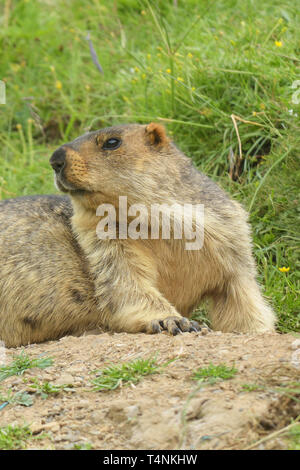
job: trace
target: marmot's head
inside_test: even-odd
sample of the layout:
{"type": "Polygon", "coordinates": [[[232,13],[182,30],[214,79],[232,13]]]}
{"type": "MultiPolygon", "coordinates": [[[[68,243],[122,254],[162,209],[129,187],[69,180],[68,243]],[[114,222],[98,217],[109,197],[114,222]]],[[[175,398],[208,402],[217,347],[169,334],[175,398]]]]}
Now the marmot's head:
{"type": "Polygon", "coordinates": [[[82,203],[91,207],[96,207],[103,202],[114,203],[119,196],[127,196],[129,202],[133,203],[141,201],[148,202],[158,194],[162,199],[174,188],[179,185],[180,171],[176,161],[181,154],[170,141],[162,125],[154,123],[146,125],[131,124],[107,128],[85,134],[71,142],[62,146],[53,153],[50,162],[55,172],[55,183],[60,190],[80,199],[82,203]]]}

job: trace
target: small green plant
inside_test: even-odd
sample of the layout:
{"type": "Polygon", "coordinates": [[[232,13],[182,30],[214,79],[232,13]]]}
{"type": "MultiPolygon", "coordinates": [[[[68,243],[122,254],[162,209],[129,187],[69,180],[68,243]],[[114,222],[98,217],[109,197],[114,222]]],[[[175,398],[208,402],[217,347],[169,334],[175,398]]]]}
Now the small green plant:
{"type": "Polygon", "coordinates": [[[256,384],[243,384],[242,386],[242,390],[245,391],[249,392],[256,391],[263,389],[263,386],[256,384]]]}
{"type": "Polygon", "coordinates": [[[45,369],[53,364],[53,359],[45,357],[31,358],[23,351],[19,355],[15,356],[13,362],[9,365],[0,367],[0,382],[9,377],[15,375],[21,375],[28,369],[34,368],[38,368],[45,369]]]}
{"type": "Polygon", "coordinates": [[[147,359],[139,359],[131,362],[118,365],[113,365],[104,369],[96,371],[97,377],[91,381],[94,386],[94,391],[101,391],[114,390],[124,385],[135,384],[139,382],[144,376],[159,373],[161,367],[169,364],[158,365],[156,362],[156,358],[149,358],[147,359]]]}
{"type": "Polygon", "coordinates": [[[33,402],[33,398],[32,397],[29,393],[22,391],[21,391],[14,393],[10,390],[8,390],[7,394],[2,394],[4,393],[0,392],[0,407],[2,402],[2,406],[4,403],[9,404],[16,404],[26,406],[32,406],[33,402]]]}
{"type": "Polygon", "coordinates": [[[220,380],[226,380],[230,379],[235,376],[238,371],[235,367],[229,367],[224,364],[216,365],[211,364],[206,368],[200,368],[192,374],[192,379],[194,380],[207,382],[211,384],[216,382],[220,380]]]}
{"type": "Polygon", "coordinates": [[[41,398],[46,399],[50,395],[57,395],[63,391],[69,392],[73,392],[74,391],[71,384],[64,384],[58,385],[52,384],[48,381],[40,382],[36,379],[34,379],[32,384],[28,385],[36,394],[41,396],[41,398]]]}
{"type": "Polygon", "coordinates": [[[80,444],[75,444],[73,449],[76,450],[92,450],[93,448],[91,443],[78,443],[80,444]]]}
{"type": "Polygon", "coordinates": [[[24,449],[28,440],[32,437],[32,432],[28,426],[16,426],[8,425],[0,428],[0,450],[17,450],[24,449]]]}
{"type": "Polygon", "coordinates": [[[300,424],[298,424],[296,425],[290,429],[288,436],[289,440],[289,449],[292,450],[300,450],[300,424]]]}

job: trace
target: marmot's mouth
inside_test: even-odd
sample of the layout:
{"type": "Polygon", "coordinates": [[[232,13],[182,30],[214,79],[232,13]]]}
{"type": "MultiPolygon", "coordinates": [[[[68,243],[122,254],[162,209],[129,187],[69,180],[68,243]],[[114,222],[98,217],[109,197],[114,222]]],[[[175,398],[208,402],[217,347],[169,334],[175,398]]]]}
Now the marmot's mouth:
{"type": "Polygon", "coordinates": [[[87,191],[83,189],[78,188],[74,185],[66,181],[62,176],[55,173],[54,178],[54,183],[57,189],[65,193],[69,193],[74,195],[77,194],[83,194],[90,191],[87,191]]]}

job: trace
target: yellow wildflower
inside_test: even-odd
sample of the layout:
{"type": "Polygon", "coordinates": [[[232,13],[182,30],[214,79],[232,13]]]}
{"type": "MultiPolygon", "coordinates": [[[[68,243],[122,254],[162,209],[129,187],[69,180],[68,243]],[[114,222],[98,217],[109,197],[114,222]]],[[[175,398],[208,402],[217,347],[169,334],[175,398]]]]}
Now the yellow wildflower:
{"type": "Polygon", "coordinates": [[[282,42],[280,41],[275,41],[275,46],[278,47],[282,47],[282,42]]]}
{"type": "Polygon", "coordinates": [[[177,81],[183,82],[185,80],[181,77],[177,77],[177,81]]]}
{"type": "Polygon", "coordinates": [[[169,68],[165,70],[167,71],[166,72],[170,74],[171,73],[171,69],[169,68]]]}
{"type": "Polygon", "coordinates": [[[283,268],[279,268],[280,273],[281,272],[284,272],[285,273],[290,271],[290,267],[281,267],[283,268]]]}
{"type": "Polygon", "coordinates": [[[11,68],[15,73],[19,71],[20,67],[21,67],[20,64],[14,63],[12,65],[11,63],[11,68]]]}
{"type": "Polygon", "coordinates": [[[62,85],[61,81],[57,80],[55,84],[55,86],[58,90],[62,89],[62,85]]]}
{"type": "Polygon", "coordinates": [[[193,58],[193,54],[189,52],[187,55],[188,58],[193,58]]]}

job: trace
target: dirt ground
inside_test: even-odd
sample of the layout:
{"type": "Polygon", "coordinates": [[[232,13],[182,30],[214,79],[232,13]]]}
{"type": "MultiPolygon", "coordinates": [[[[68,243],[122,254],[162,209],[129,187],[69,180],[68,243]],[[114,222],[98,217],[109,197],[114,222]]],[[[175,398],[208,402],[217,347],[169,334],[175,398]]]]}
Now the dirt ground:
{"type": "MultiPolygon", "coordinates": [[[[299,381],[300,371],[299,339],[292,335],[281,335],[274,333],[255,335],[226,334],[218,332],[210,332],[205,335],[193,332],[171,337],[164,333],[159,335],[108,334],[88,335],[80,337],[65,337],[60,340],[27,346],[24,350],[31,357],[44,356],[53,358],[53,365],[43,370],[35,368],[27,371],[21,376],[8,377],[0,385],[2,390],[10,388],[15,392],[28,389],[24,380],[33,377],[56,384],[72,384],[74,392],[64,392],[44,399],[35,395],[33,406],[8,405],[0,411],[1,427],[10,424],[29,425],[34,435],[44,437],[29,441],[28,448],[51,449],[70,449],[88,442],[95,449],[245,449],[282,426],[287,426],[300,412],[298,404],[291,403],[289,398],[273,390],[275,385],[288,376],[299,381]],[[158,374],[147,376],[138,384],[107,392],[93,392],[90,381],[94,376],[93,371],[114,364],[131,361],[135,359],[152,357],[157,352],[158,363],[177,358],[158,374]],[[200,367],[206,367],[211,363],[237,367],[238,372],[234,378],[211,385],[199,386],[191,378],[192,373],[200,367]],[[257,391],[244,391],[242,385],[264,383],[271,385],[257,391]]],[[[283,437],[275,437],[253,447],[260,449],[285,449],[287,445],[283,437]]],[[[6,350],[6,362],[9,363],[13,355],[20,352],[19,348],[6,350]]]]}

